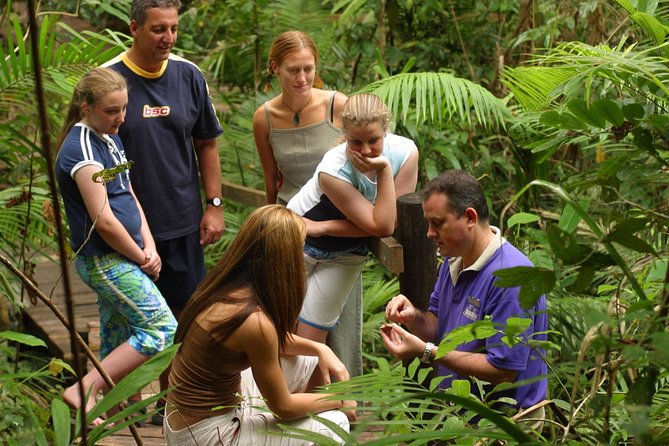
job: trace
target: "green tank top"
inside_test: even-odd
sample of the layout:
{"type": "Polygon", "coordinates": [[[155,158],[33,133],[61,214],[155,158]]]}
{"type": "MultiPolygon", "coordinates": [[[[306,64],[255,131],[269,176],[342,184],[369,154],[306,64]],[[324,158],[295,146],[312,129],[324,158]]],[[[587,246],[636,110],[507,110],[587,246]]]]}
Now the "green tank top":
{"type": "Polygon", "coordinates": [[[283,183],[278,194],[279,200],[287,203],[313,175],[317,166],[327,151],[339,143],[341,132],[332,122],[332,115],[334,99],[336,92],[332,91],[329,104],[324,120],[307,126],[293,129],[276,129],[272,127],[268,105],[264,104],[265,115],[270,129],[269,141],[276,161],[283,178],[283,183]]]}

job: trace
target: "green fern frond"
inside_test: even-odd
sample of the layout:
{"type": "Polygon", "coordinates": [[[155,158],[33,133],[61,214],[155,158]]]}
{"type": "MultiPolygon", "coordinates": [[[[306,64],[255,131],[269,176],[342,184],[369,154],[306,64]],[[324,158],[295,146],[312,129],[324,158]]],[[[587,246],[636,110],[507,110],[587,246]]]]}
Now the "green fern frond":
{"type": "Polygon", "coordinates": [[[597,87],[598,97],[606,96],[605,92],[610,91],[609,95],[619,95],[619,91],[626,91],[627,95],[643,94],[665,107],[669,96],[669,72],[666,59],[656,54],[668,44],[637,51],[633,45],[625,49],[602,46],[591,46],[581,42],[569,42],[534,58],[533,62],[534,66],[513,68],[507,68],[503,73],[502,81],[512,92],[516,100],[527,110],[535,110],[548,106],[557,100],[578,95],[582,96],[597,87]]]}
{"type": "Polygon", "coordinates": [[[381,97],[389,107],[394,116],[402,120],[406,120],[413,102],[417,122],[427,121],[432,124],[441,125],[444,119],[450,121],[456,119],[471,126],[475,121],[486,129],[503,127],[510,114],[505,104],[486,89],[468,80],[457,77],[449,73],[422,72],[424,73],[402,73],[385,78],[372,83],[365,87],[363,91],[373,93],[381,97]]]}

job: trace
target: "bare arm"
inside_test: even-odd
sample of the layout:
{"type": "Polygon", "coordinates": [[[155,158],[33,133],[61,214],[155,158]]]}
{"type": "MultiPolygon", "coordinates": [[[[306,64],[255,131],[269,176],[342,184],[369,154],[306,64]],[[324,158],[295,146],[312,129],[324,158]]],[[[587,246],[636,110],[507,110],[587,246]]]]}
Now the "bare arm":
{"type": "MultiPolygon", "coordinates": [[[[350,220],[330,220],[318,222],[304,218],[307,225],[307,231],[308,235],[316,237],[324,235],[346,237],[366,237],[374,234],[369,232],[358,226],[350,220]]],[[[407,193],[414,192],[416,187],[418,171],[418,150],[413,150],[402,167],[399,171],[394,179],[395,200],[392,206],[396,206],[395,202],[397,198],[407,193]]],[[[360,166],[364,169],[368,166],[360,166]]],[[[321,186],[324,186],[321,179],[321,186]]],[[[377,205],[379,202],[377,197],[377,205]]]]}
{"type": "Polygon", "coordinates": [[[418,161],[419,155],[418,150],[413,150],[399,171],[395,178],[395,184],[396,198],[406,194],[415,192],[416,188],[418,173],[418,161]]]}
{"type": "Polygon", "coordinates": [[[139,266],[144,272],[155,280],[158,279],[162,266],[161,258],[157,252],[156,246],[142,207],[137,198],[131,185],[130,190],[135,200],[140,215],[141,223],[141,235],[144,245],[143,251],[144,251],[146,262],[139,266]]]}
{"type": "Polygon", "coordinates": [[[327,345],[304,338],[294,334],[290,336],[283,353],[289,355],[319,356],[319,367],[322,373],[324,384],[329,384],[331,376],[337,381],[347,381],[350,379],[349,374],[345,366],[337,357],[327,345]]]}
{"type": "Polygon", "coordinates": [[[361,229],[349,220],[334,220],[316,221],[303,217],[307,230],[307,235],[314,237],[319,237],[325,235],[343,237],[368,237],[370,234],[361,229]]]}
{"type": "MultiPolygon", "coordinates": [[[[396,215],[395,192],[394,181],[388,160],[381,156],[368,161],[377,174],[377,195],[375,204],[370,202],[356,189],[349,183],[325,173],[319,173],[319,179],[322,190],[339,210],[352,222],[361,229],[372,235],[380,237],[391,235],[394,230],[396,215]]],[[[351,152],[353,156],[362,156],[354,152],[351,152]]]]}
{"type": "MultiPolygon", "coordinates": [[[[210,139],[193,139],[205,195],[206,198],[221,197],[221,179],[220,160],[215,138],[210,139]]],[[[225,228],[225,224],[222,207],[220,208],[208,205],[205,209],[200,226],[200,245],[205,246],[218,241],[225,228]]]]}
{"type": "MultiPolygon", "coordinates": [[[[256,312],[247,318],[245,322],[231,334],[224,344],[230,348],[245,352],[249,359],[254,378],[262,395],[265,399],[269,408],[281,419],[288,420],[304,417],[309,413],[317,413],[342,407],[342,401],[335,399],[326,399],[330,394],[300,393],[290,393],[282,373],[279,358],[279,344],[273,324],[262,312],[256,312]]],[[[294,351],[303,351],[299,347],[294,351]]]]}
{"type": "Polygon", "coordinates": [[[272,148],[269,142],[269,126],[264,111],[264,104],[255,111],[253,118],[253,134],[257,151],[258,153],[264,176],[266,199],[268,204],[272,204],[276,203],[282,179],[278,167],[272,148]]]}
{"type": "Polygon", "coordinates": [[[337,91],[335,95],[334,102],[333,124],[337,127],[341,129],[343,126],[341,119],[341,113],[344,107],[347,100],[348,100],[348,96],[342,93],[337,91]]]}
{"type": "Polygon", "coordinates": [[[78,187],[90,218],[96,222],[95,229],[105,242],[114,250],[139,265],[143,265],[146,261],[145,253],[137,244],[113,213],[109,204],[106,189],[104,184],[92,181],[92,174],[102,171],[99,166],[88,165],[77,170],[74,176],[75,181],[78,187]]]}

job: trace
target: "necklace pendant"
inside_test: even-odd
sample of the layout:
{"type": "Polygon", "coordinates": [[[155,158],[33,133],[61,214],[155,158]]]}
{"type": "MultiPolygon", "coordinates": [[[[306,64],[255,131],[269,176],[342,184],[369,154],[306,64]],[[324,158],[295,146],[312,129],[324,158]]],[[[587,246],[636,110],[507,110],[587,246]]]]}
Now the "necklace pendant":
{"type": "Polygon", "coordinates": [[[298,113],[294,113],[293,120],[293,122],[296,128],[299,124],[299,115],[298,113]]]}

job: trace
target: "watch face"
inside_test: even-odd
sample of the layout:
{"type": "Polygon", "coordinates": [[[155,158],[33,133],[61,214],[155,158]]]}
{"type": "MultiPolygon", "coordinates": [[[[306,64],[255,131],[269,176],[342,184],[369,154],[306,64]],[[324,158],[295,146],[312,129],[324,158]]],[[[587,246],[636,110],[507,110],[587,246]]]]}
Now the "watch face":
{"type": "Polygon", "coordinates": [[[222,203],[220,198],[219,197],[215,197],[212,199],[212,203],[215,207],[219,207],[221,204],[222,203]]]}

